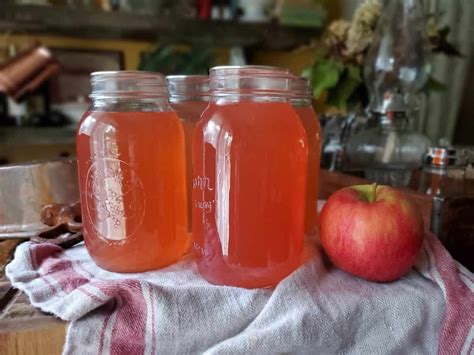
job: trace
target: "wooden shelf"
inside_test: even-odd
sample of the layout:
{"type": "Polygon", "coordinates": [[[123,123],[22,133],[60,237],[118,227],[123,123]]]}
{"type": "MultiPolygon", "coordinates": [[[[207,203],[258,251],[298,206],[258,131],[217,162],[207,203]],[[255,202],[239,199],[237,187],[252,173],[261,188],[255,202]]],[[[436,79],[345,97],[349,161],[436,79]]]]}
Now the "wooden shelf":
{"type": "Polygon", "coordinates": [[[204,21],[168,16],[143,15],[120,12],[109,12],[85,10],[56,6],[13,5],[3,5],[0,14],[0,30],[5,30],[41,34],[47,34],[100,39],[124,39],[158,41],[162,43],[180,43],[209,45],[223,47],[235,46],[256,47],[275,50],[290,49],[309,42],[320,33],[320,29],[282,26],[274,23],[244,23],[232,21],[204,21]]]}

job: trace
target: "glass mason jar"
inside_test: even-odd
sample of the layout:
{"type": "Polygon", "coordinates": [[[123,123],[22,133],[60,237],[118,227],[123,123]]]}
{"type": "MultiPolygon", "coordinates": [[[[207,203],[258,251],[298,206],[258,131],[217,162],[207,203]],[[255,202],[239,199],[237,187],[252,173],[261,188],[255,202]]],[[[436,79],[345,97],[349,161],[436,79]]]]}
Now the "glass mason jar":
{"type": "Polygon", "coordinates": [[[455,259],[472,271],[474,271],[474,260],[472,256],[474,252],[474,226],[473,222],[474,210],[474,192],[472,183],[468,178],[468,157],[461,147],[441,147],[430,147],[423,158],[423,168],[420,178],[419,191],[432,196],[432,206],[430,222],[430,229],[439,239],[451,255],[455,259]]]}
{"type": "Polygon", "coordinates": [[[210,103],[197,125],[193,145],[193,247],[200,273],[211,283],[251,288],[268,287],[276,284],[298,267],[301,261],[303,249],[305,200],[308,149],[304,128],[290,103],[290,84],[292,77],[287,70],[269,67],[251,66],[215,67],[210,70],[210,103]]]}
{"type": "Polygon", "coordinates": [[[160,74],[134,71],[100,72],[91,74],[92,104],[89,112],[84,115],[79,125],[76,139],[84,238],[87,249],[96,264],[105,269],[117,272],[141,272],[165,266],[177,260],[189,247],[186,207],[184,133],[180,120],[169,104],[166,78],[160,74]]]}
{"type": "Polygon", "coordinates": [[[418,190],[430,196],[462,196],[467,195],[467,186],[465,176],[466,174],[467,162],[462,155],[461,150],[453,147],[429,147],[423,158],[423,167],[418,190]]]}
{"type": "Polygon", "coordinates": [[[293,78],[291,88],[292,93],[291,104],[298,115],[305,129],[308,145],[308,162],[305,213],[305,233],[309,235],[313,235],[317,233],[317,205],[319,177],[321,150],[321,129],[319,120],[311,103],[312,97],[312,92],[309,81],[303,78],[293,78]]]}
{"type": "Polygon", "coordinates": [[[385,114],[378,114],[375,126],[366,130],[362,131],[350,138],[345,148],[345,152],[351,169],[360,169],[364,171],[365,177],[380,184],[385,184],[395,186],[408,186],[413,171],[420,168],[422,164],[422,157],[430,144],[429,139],[423,135],[417,133],[410,130],[408,125],[409,121],[404,112],[389,112],[385,114]]]}
{"type": "Polygon", "coordinates": [[[196,124],[200,118],[202,113],[207,106],[209,101],[209,77],[206,75],[172,75],[167,77],[171,105],[178,115],[183,125],[185,137],[186,165],[186,175],[188,210],[188,231],[191,232],[192,226],[192,203],[191,199],[192,185],[192,142],[194,131],[196,124]]]}

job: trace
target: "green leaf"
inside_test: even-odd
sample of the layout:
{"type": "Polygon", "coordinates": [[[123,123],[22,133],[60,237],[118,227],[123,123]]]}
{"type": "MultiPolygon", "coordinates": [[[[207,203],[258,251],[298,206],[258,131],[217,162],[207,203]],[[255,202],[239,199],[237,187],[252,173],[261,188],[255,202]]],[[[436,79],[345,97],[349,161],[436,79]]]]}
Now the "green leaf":
{"type": "Polygon", "coordinates": [[[340,109],[346,110],[348,105],[348,101],[355,92],[363,82],[360,67],[352,65],[347,65],[342,74],[336,86],[335,86],[328,91],[327,103],[340,109]]]}
{"type": "Polygon", "coordinates": [[[209,67],[211,67],[213,62],[213,52],[211,48],[201,47],[195,48],[191,48],[188,50],[180,50],[174,46],[168,45],[156,49],[152,52],[144,56],[139,66],[140,70],[156,71],[165,74],[206,74],[209,67]]]}
{"type": "Polygon", "coordinates": [[[450,30],[449,26],[445,26],[445,27],[438,29],[438,33],[441,38],[446,38],[450,32],[450,30]]]}
{"type": "Polygon", "coordinates": [[[436,47],[436,48],[433,49],[433,52],[437,53],[441,53],[445,54],[449,56],[463,57],[462,53],[453,45],[443,38],[441,38],[438,43],[436,47]]]}
{"type": "Polygon", "coordinates": [[[447,86],[443,83],[439,81],[433,77],[430,77],[425,85],[425,90],[429,92],[431,91],[438,92],[445,91],[447,88],[447,86]]]}
{"type": "Polygon", "coordinates": [[[342,63],[338,61],[331,59],[327,59],[314,64],[312,72],[313,92],[314,98],[319,98],[322,92],[332,88],[338,83],[341,74],[344,68],[342,63]]]}
{"type": "Polygon", "coordinates": [[[183,66],[182,73],[187,75],[192,74],[207,74],[208,67],[210,62],[212,62],[212,56],[213,54],[211,50],[207,48],[201,49],[195,49],[190,53],[187,54],[185,63],[183,66]]]}
{"type": "Polygon", "coordinates": [[[444,27],[438,30],[438,34],[439,38],[437,40],[435,44],[435,48],[433,48],[433,52],[436,53],[441,53],[445,54],[449,56],[463,57],[462,53],[452,44],[447,40],[447,36],[448,36],[450,32],[450,28],[447,26],[444,27]]]}

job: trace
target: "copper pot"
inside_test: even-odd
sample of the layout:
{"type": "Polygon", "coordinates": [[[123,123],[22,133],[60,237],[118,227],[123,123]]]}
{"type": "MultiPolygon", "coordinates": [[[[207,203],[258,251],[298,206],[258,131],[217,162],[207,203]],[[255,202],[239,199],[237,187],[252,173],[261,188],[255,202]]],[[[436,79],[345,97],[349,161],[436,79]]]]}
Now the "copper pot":
{"type": "Polygon", "coordinates": [[[26,95],[37,90],[40,85],[59,72],[60,65],[47,47],[36,45],[31,48],[6,61],[0,65],[0,91],[5,93],[18,101],[26,95]]]}

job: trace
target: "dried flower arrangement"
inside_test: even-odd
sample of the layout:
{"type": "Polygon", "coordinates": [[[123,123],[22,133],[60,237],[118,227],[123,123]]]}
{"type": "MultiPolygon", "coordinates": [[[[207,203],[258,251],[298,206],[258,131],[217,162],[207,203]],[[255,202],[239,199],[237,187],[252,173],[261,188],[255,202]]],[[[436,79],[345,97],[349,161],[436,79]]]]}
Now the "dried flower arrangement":
{"type": "MultiPolygon", "coordinates": [[[[350,109],[356,105],[367,105],[367,90],[364,84],[362,72],[364,60],[374,36],[376,26],[382,10],[382,6],[378,0],[367,0],[359,6],[350,22],[342,19],[335,20],[329,25],[316,45],[314,62],[311,66],[305,69],[302,75],[312,80],[314,98],[319,100],[324,92],[326,105],[331,106],[343,111],[350,109]]],[[[429,16],[427,22],[427,33],[433,53],[443,53],[447,55],[461,56],[459,51],[446,40],[449,33],[449,27],[439,28],[436,24],[433,16],[429,16]]],[[[444,90],[444,85],[431,77],[425,86],[424,90],[444,90]]]]}

